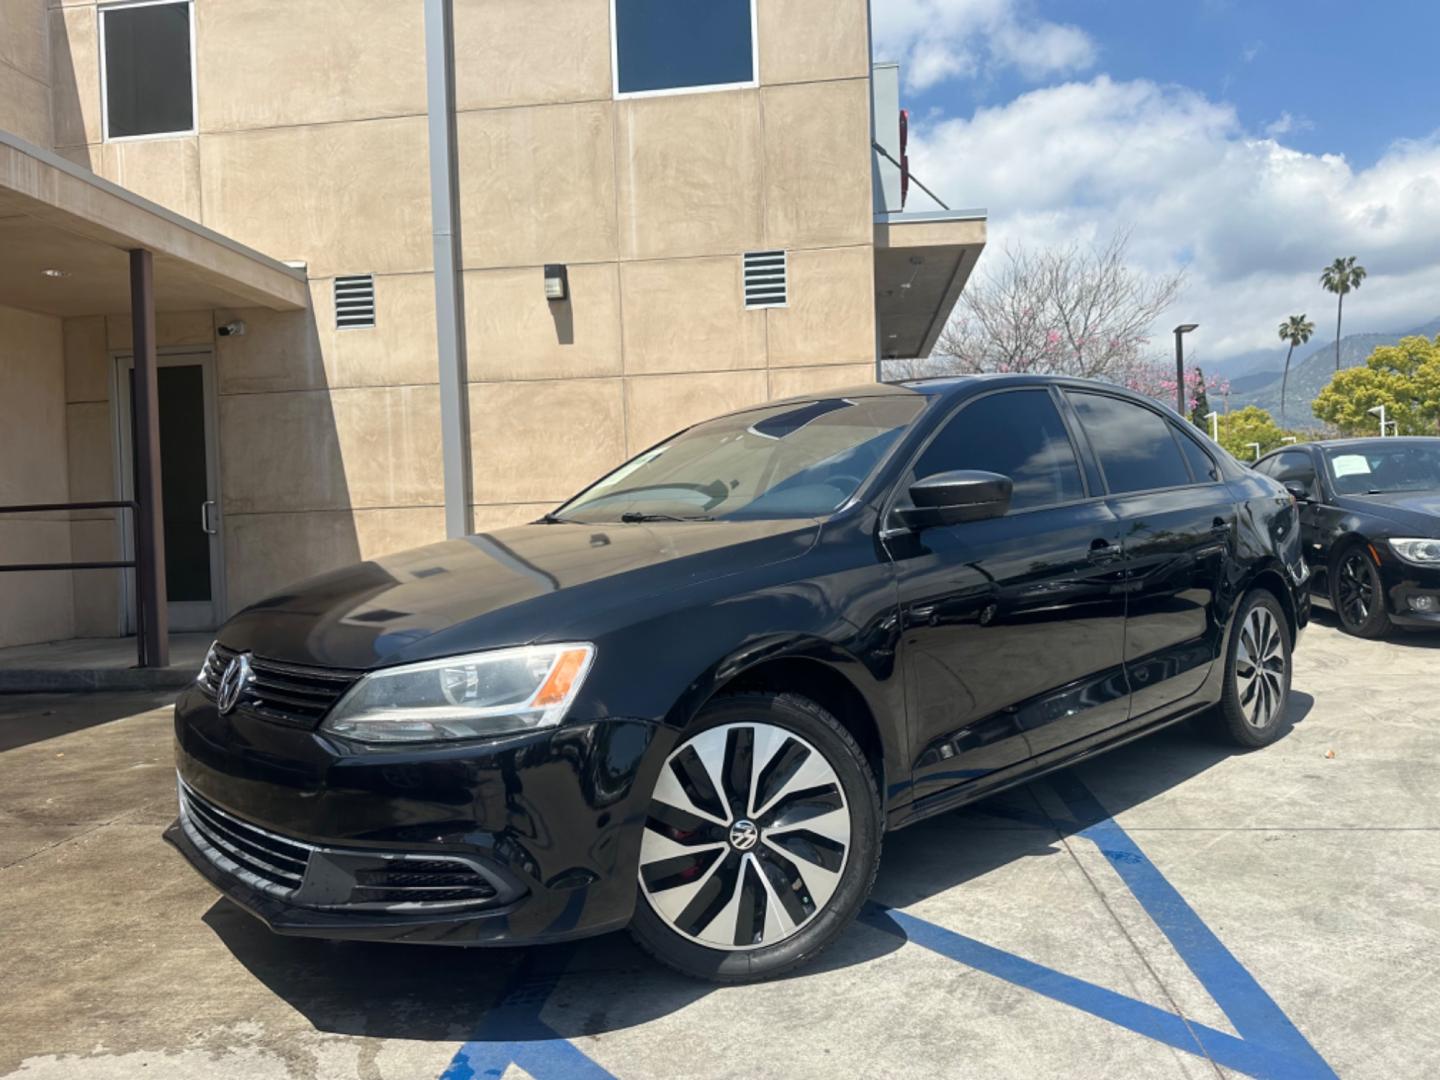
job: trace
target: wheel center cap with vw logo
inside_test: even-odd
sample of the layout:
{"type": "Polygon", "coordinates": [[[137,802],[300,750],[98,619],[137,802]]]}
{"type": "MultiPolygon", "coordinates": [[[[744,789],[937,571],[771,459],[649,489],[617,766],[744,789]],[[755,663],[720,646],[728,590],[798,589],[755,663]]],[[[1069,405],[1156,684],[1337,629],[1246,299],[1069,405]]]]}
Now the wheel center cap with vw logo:
{"type": "Polygon", "coordinates": [[[729,840],[734,849],[745,851],[754,847],[758,841],[760,836],[759,830],[753,822],[745,819],[739,819],[730,827],[729,840]]]}
{"type": "Polygon", "coordinates": [[[236,707],[243,692],[249,685],[253,677],[249,653],[243,653],[235,656],[228,665],[221,679],[216,695],[216,702],[220,715],[227,715],[236,707]]]}

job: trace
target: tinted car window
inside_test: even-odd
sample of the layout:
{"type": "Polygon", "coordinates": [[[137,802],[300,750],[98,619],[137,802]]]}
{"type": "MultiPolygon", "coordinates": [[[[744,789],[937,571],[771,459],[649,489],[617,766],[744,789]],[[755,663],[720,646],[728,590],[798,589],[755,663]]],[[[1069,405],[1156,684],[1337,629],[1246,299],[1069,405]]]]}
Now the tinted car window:
{"type": "Polygon", "coordinates": [[[1270,469],[1268,474],[1283,483],[1293,481],[1303,483],[1312,499],[1316,494],[1316,477],[1314,465],[1309,455],[1303,452],[1289,451],[1280,454],[1270,460],[1270,469]]]}
{"type": "Polygon", "coordinates": [[[1144,407],[1111,397],[1086,393],[1073,393],[1071,398],[1102,468],[1109,490],[1116,494],[1186,485],[1191,482],[1190,475],[1169,424],[1164,418],[1144,407]]]}
{"type": "Polygon", "coordinates": [[[1201,483],[1220,480],[1220,474],[1217,466],[1206,450],[1194,439],[1183,433],[1178,433],[1177,440],[1190,467],[1195,481],[1201,483]]]}
{"type": "Polygon", "coordinates": [[[972,403],[949,420],[919,458],[913,473],[917,479],[952,470],[983,470],[1009,476],[1014,484],[1011,509],[1018,510],[1081,499],[1085,494],[1075,453],[1061,418],[1046,390],[1027,390],[997,394],[972,403]]]}

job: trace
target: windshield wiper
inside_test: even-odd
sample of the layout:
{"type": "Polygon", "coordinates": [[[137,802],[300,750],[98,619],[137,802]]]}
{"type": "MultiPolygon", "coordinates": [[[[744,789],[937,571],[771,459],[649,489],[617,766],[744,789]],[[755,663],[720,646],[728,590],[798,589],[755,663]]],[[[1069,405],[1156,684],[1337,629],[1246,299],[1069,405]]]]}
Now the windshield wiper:
{"type": "Polygon", "coordinates": [[[561,516],[552,512],[546,514],[539,519],[539,523],[550,524],[579,524],[583,523],[574,519],[561,516]]]}
{"type": "Polygon", "coordinates": [[[634,511],[629,511],[621,514],[620,519],[621,523],[678,522],[713,521],[712,517],[701,515],[686,516],[664,513],[649,513],[634,511]]]}

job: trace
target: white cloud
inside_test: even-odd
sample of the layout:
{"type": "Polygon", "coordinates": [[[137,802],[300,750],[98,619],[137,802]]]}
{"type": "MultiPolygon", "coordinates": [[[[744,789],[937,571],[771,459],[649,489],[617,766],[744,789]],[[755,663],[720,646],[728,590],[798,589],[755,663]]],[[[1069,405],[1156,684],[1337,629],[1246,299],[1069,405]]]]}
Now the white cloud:
{"type": "Polygon", "coordinates": [[[1265,133],[1271,137],[1276,138],[1288,134],[1314,130],[1315,126],[1314,122],[1303,116],[1295,116],[1284,110],[1276,119],[1265,126],[1265,133]]]}
{"type": "Polygon", "coordinates": [[[876,58],[900,60],[908,89],[919,91],[951,78],[978,78],[1001,69],[1015,69],[1026,79],[1037,80],[1054,75],[1069,75],[1092,67],[1098,52],[1091,38],[1076,26],[1046,20],[1035,15],[1027,0],[876,0],[871,7],[876,58]]]}
{"type": "MultiPolygon", "coordinates": [[[[1030,91],[1003,106],[979,109],[972,118],[924,121],[913,126],[910,154],[915,175],[956,206],[986,206],[990,212],[990,244],[998,249],[1010,240],[1046,244],[1102,240],[1118,229],[1131,229],[1131,256],[1144,268],[1158,272],[1186,266],[1187,288],[1172,315],[1203,324],[1194,345],[1213,360],[1275,346],[1275,326],[1290,313],[1307,312],[1324,334],[1333,324],[1334,298],[1318,287],[1319,269],[1338,255],[1357,255],[1371,275],[1346,305],[1346,330],[1401,330],[1440,314],[1440,136],[1395,144],[1371,167],[1356,169],[1343,156],[1304,153],[1244,129],[1232,108],[1189,89],[1103,77],[1030,91]]],[[[925,197],[911,195],[917,209],[925,197]]]]}

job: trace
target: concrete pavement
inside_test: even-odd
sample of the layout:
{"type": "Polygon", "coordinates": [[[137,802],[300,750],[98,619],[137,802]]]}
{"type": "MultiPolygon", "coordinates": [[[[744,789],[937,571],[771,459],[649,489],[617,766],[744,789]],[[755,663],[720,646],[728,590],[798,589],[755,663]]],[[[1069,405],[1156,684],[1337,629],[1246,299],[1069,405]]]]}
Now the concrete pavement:
{"type": "Polygon", "coordinates": [[[565,948],[468,951],[278,939],[223,901],[159,839],[175,808],[165,699],[141,694],[0,697],[0,1077],[433,1078],[493,1075],[658,1077],[773,1076],[1155,1077],[1260,1076],[1430,1077],[1440,1067],[1440,635],[1373,643],[1344,638],[1320,617],[1298,651],[1292,730],[1273,748],[1236,755],[1182,726],[1079,768],[888,837],[874,906],[812,969],[771,984],[718,990],[657,969],[621,934],[565,948]]]}

